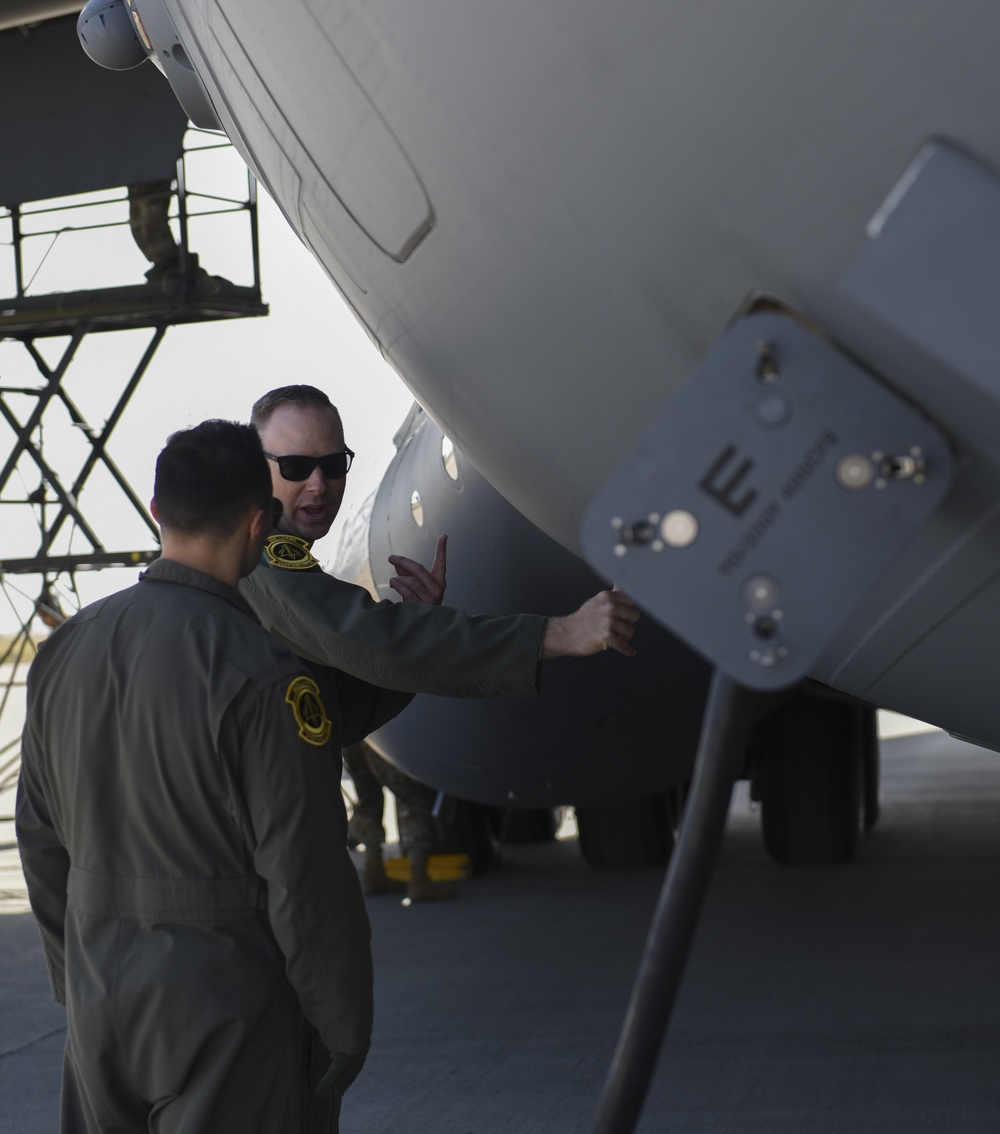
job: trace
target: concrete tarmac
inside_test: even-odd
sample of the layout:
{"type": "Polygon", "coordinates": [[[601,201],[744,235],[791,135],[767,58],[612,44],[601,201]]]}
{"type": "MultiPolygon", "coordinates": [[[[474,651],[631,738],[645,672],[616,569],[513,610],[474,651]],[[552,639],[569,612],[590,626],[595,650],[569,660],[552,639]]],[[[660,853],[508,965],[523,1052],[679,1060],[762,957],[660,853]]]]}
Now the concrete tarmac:
{"type": "MultiPolygon", "coordinates": [[[[746,791],[738,789],[724,846],[678,1004],[640,1127],[643,1134],[908,1134],[921,1130],[977,1134],[1000,1129],[1000,756],[936,734],[883,741],[883,817],[852,866],[820,869],[781,869],[767,860],[746,791]]],[[[661,879],[659,871],[594,872],[583,865],[573,841],[507,848],[501,868],[461,884],[457,901],[404,907],[392,896],[369,899],[377,977],[377,1025],[368,1064],[344,1102],[344,1134],[565,1134],[588,1131],[612,1055],[661,879]]],[[[0,1133],[47,1134],[55,1130],[64,1016],[51,1002],[31,915],[13,912],[0,917],[0,1133]]],[[[0,909],[17,910],[14,888],[7,878],[0,909]]]]}

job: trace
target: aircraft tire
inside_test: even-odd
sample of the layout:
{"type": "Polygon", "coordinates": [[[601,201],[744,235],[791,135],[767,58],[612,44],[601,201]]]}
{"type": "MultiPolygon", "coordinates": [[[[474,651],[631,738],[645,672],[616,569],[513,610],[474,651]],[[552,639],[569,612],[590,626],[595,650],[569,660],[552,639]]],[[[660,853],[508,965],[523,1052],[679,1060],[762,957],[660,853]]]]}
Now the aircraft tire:
{"type": "Polygon", "coordinates": [[[502,813],[501,841],[505,844],[512,844],[550,842],[554,839],[562,818],[562,808],[527,808],[523,809],[510,809],[502,813]]]}
{"type": "Polygon", "coordinates": [[[853,860],[867,819],[865,785],[866,741],[865,721],[875,722],[870,709],[847,702],[799,693],[769,717],[760,727],[761,769],[759,790],[764,844],[772,860],[783,865],[834,865],[853,860]]]}
{"type": "Polygon", "coordinates": [[[587,864],[598,869],[664,866],[668,861],[674,844],[672,824],[665,793],[632,803],[598,808],[576,808],[580,850],[587,864]]]}
{"type": "Polygon", "coordinates": [[[479,874],[489,869],[499,861],[500,849],[500,813],[493,807],[464,800],[452,799],[444,815],[438,819],[439,837],[434,848],[434,853],[463,853],[469,856],[474,874],[479,874]]]}
{"type": "Polygon", "coordinates": [[[865,706],[861,708],[862,750],[864,782],[864,830],[869,832],[876,824],[880,816],[880,752],[877,725],[877,712],[873,707],[865,706]]]}

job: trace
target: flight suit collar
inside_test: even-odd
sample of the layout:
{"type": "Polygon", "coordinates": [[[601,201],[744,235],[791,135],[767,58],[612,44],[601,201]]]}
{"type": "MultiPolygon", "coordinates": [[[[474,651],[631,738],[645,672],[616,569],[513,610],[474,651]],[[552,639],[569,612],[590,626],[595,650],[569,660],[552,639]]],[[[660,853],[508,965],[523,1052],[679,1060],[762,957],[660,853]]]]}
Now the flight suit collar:
{"type": "Polygon", "coordinates": [[[252,609],[236,589],[210,575],[179,563],[162,558],[153,562],[148,569],[140,574],[139,582],[163,582],[191,586],[208,592],[228,602],[242,613],[254,620],[259,621],[252,609]]]}

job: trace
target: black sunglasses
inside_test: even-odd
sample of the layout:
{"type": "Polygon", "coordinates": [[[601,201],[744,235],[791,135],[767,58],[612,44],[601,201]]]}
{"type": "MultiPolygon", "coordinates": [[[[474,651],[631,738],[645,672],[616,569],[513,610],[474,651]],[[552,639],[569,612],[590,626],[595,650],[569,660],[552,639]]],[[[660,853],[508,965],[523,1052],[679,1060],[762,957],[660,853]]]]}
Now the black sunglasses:
{"type": "Polygon", "coordinates": [[[265,451],[264,456],[277,463],[281,477],[287,481],[298,482],[308,479],[317,465],[326,479],[338,479],[347,475],[355,455],[353,451],[346,447],[343,451],[317,457],[301,455],[291,455],[279,456],[265,451]]]}

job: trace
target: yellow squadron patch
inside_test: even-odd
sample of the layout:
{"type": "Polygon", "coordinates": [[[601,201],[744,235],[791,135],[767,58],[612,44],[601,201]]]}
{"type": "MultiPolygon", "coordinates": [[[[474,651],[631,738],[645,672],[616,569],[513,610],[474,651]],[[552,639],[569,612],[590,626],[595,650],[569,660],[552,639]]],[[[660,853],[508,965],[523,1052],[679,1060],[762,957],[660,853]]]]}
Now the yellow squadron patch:
{"type": "Polygon", "coordinates": [[[267,538],[264,549],[267,559],[271,566],[292,570],[305,570],[318,566],[319,562],[311,553],[308,543],[299,537],[285,534],[275,534],[267,538]]]}
{"type": "Polygon", "coordinates": [[[292,680],[286,692],[284,700],[291,706],[298,729],[298,734],[301,739],[314,746],[322,746],[330,739],[332,732],[332,724],[325,710],[317,683],[311,677],[299,676],[292,680]]]}

